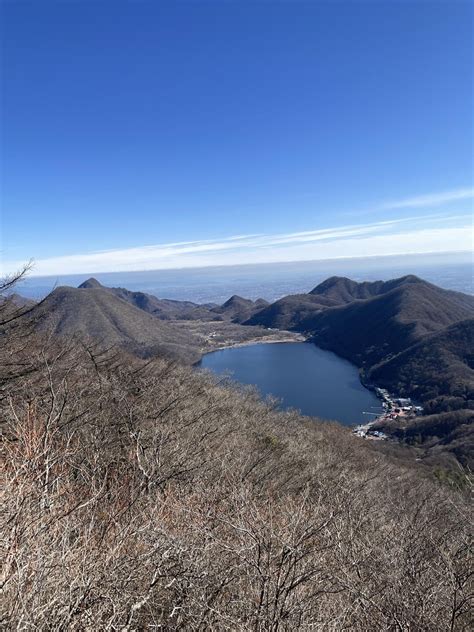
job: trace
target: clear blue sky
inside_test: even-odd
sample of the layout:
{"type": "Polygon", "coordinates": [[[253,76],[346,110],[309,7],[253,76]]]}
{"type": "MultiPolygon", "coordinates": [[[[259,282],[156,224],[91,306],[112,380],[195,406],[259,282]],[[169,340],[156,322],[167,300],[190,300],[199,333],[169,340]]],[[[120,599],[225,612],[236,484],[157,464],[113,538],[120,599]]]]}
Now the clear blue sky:
{"type": "MultiPolygon", "coordinates": [[[[340,239],[335,229],[359,226],[375,237],[382,221],[397,221],[389,231],[422,231],[412,243],[422,240],[423,231],[439,230],[436,238],[426,233],[426,244],[439,243],[440,230],[448,229],[447,250],[457,243],[472,208],[472,2],[357,2],[189,2],[20,0],[2,3],[2,117],[3,173],[1,250],[5,265],[35,256],[36,260],[65,257],[38,270],[77,271],[81,265],[106,268],[125,260],[125,267],[153,267],[248,260],[308,258],[329,252],[328,240],[304,241],[300,258],[293,240],[274,243],[276,235],[327,229],[331,239],[340,239]],[[245,242],[242,248],[229,249],[229,236],[270,235],[271,241],[245,242]],[[71,255],[93,256],[99,250],[119,251],[115,260],[88,259],[68,260],[71,255]],[[211,256],[204,245],[176,248],[169,243],[214,240],[211,256]],[[165,251],[149,249],[147,256],[143,248],[166,244],[165,251]]],[[[388,241],[374,245],[374,249],[400,250],[401,237],[391,249],[388,241]]],[[[335,244],[335,256],[347,247],[335,244]]]]}

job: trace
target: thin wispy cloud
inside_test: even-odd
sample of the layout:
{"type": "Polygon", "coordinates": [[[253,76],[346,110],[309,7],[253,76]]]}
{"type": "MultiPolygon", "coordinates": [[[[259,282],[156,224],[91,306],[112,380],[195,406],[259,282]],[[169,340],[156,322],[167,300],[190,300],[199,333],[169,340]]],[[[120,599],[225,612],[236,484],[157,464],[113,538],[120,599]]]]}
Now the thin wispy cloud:
{"type": "MultiPolygon", "coordinates": [[[[38,259],[35,263],[33,275],[52,275],[74,273],[89,273],[179,268],[269,262],[306,260],[377,255],[470,250],[472,246],[472,223],[469,215],[446,216],[440,215],[406,217],[405,218],[297,232],[273,234],[234,235],[220,240],[216,239],[175,242],[38,259]]],[[[10,261],[3,264],[3,273],[8,273],[20,267],[22,262],[10,261]]]]}
{"type": "Polygon", "coordinates": [[[470,199],[474,199],[474,188],[459,188],[459,189],[427,194],[385,203],[381,208],[386,209],[418,208],[425,207],[434,207],[457,201],[470,199]]]}

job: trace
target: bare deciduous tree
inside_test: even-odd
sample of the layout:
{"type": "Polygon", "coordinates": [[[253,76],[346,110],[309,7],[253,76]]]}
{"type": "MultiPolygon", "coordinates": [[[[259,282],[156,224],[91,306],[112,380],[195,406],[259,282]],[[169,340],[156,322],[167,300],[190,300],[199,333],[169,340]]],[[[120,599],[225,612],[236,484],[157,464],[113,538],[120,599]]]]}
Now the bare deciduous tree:
{"type": "Polygon", "coordinates": [[[3,559],[4,625],[7,629],[128,630],[347,630],[469,630],[470,622],[469,602],[472,577],[470,553],[470,508],[464,496],[378,454],[335,424],[316,423],[291,412],[278,414],[270,403],[263,403],[250,388],[238,391],[168,360],[140,361],[87,340],[56,340],[35,332],[28,318],[17,318],[14,328],[5,323],[0,340],[0,412],[5,429],[3,445],[3,559]]]}

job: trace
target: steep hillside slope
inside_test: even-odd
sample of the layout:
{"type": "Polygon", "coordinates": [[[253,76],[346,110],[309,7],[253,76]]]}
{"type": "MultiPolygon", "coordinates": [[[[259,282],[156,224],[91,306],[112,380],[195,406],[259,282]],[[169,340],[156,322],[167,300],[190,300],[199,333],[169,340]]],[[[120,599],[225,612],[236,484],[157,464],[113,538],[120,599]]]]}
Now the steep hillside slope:
{"type": "Polygon", "coordinates": [[[437,410],[450,410],[468,407],[474,409],[474,317],[454,324],[436,333],[424,337],[417,343],[390,359],[382,362],[371,369],[368,374],[371,380],[395,392],[402,393],[409,393],[424,402],[431,403],[431,407],[437,410]]]}
{"type": "Polygon", "coordinates": [[[291,295],[282,298],[257,313],[244,324],[257,324],[269,327],[281,327],[305,332],[316,328],[321,317],[322,326],[327,327],[326,318],[337,320],[347,318],[348,324],[355,325],[357,330],[363,324],[363,320],[379,315],[398,316],[397,320],[402,323],[417,322],[420,316],[424,322],[419,326],[427,333],[438,328],[436,321],[441,316],[441,325],[447,325],[470,316],[474,308],[474,297],[440,288],[413,275],[409,275],[395,280],[358,283],[344,277],[331,277],[317,286],[307,294],[291,295]],[[349,311],[350,304],[358,303],[379,298],[381,302],[370,307],[355,307],[349,311]],[[331,312],[331,316],[323,317],[321,312],[334,307],[348,308],[348,312],[341,312],[342,316],[337,312],[331,312]],[[382,297],[387,295],[394,296],[387,299],[387,304],[392,300],[392,305],[383,305],[382,297]],[[362,314],[359,320],[357,313],[362,314]]]}
{"type": "Polygon", "coordinates": [[[41,329],[50,331],[56,334],[71,336],[83,335],[104,342],[106,346],[117,345],[135,354],[145,357],[156,354],[169,355],[191,361],[198,359],[199,340],[168,323],[162,321],[118,296],[109,290],[101,287],[76,288],[66,287],[59,287],[52,292],[38,308],[33,310],[32,316],[39,319],[37,324],[41,329]]]}
{"type": "Polygon", "coordinates": [[[425,283],[414,276],[404,277],[387,282],[380,281],[359,283],[348,278],[344,277],[333,276],[321,283],[307,294],[290,295],[282,298],[257,313],[249,319],[248,324],[257,324],[269,327],[274,327],[290,329],[301,329],[302,323],[314,315],[325,309],[332,307],[344,306],[356,300],[362,300],[374,297],[408,283],[425,283]]]}
{"type": "MultiPolygon", "coordinates": [[[[2,502],[4,548],[2,618],[5,630],[134,630],[291,631],[448,630],[460,632],[470,629],[470,530],[468,499],[450,485],[439,485],[417,461],[410,467],[399,465],[340,426],[303,418],[292,411],[280,414],[249,391],[231,389],[187,367],[158,358],[150,362],[89,349],[69,339],[17,333],[0,336],[0,415],[4,424],[2,502]],[[17,362],[18,370],[12,377],[10,363],[17,362]]],[[[104,311],[100,288],[56,293],[55,301],[84,301],[90,291],[96,306],[87,313],[95,317],[104,311]]],[[[115,297],[134,312],[143,313],[115,297]]]]}
{"type": "Polygon", "coordinates": [[[453,453],[461,464],[472,469],[474,468],[474,318],[451,325],[433,334],[425,336],[417,343],[393,357],[371,368],[368,372],[369,380],[396,393],[408,395],[423,403],[426,415],[406,423],[403,417],[380,426],[383,431],[412,445],[421,447],[434,455],[442,453],[453,453]]]}
{"type": "Polygon", "coordinates": [[[134,306],[163,320],[172,320],[176,319],[193,320],[197,320],[201,319],[210,320],[216,319],[216,317],[210,310],[209,306],[201,305],[188,301],[181,301],[166,299],[162,299],[150,294],[138,291],[132,291],[125,288],[117,287],[108,287],[101,285],[95,278],[91,278],[79,285],[79,289],[101,289],[109,292],[115,296],[124,300],[134,306]]]}
{"type": "Polygon", "coordinates": [[[300,324],[307,318],[323,309],[337,305],[334,300],[318,296],[314,296],[310,294],[298,294],[284,297],[258,311],[246,321],[244,321],[244,325],[258,325],[273,328],[292,330],[290,329],[299,330],[300,324]]]}
{"type": "Polygon", "coordinates": [[[117,287],[106,287],[102,285],[93,277],[80,284],[79,289],[102,289],[126,301],[132,305],[163,320],[197,320],[216,321],[227,320],[234,323],[241,323],[247,320],[255,313],[267,306],[268,302],[261,299],[254,301],[234,295],[222,305],[200,304],[188,301],[183,301],[159,298],[153,295],[138,291],[131,291],[125,288],[117,287]]]}
{"type": "Polygon", "coordinates": [[[357,300],[362,300],[381,295],[404,285],[411,284],[425,284],[427,283],[414,275],[408,275],[403,277],[389,281],[359,282],[354,281],[346,277],[333,276],[321,283],[312,290],[309,294],[325,297],[332,300],[337,304],[342,305],[357,300]]]}
{"type": "Polygon", "coordinates": [[[446,291],[424,283],[403,285],[371,299],[354,301],[343,307],[328,309],[307,318],[299,323],[299,328],[307,332],[311,332],[314,342],[320,346],[330,349],[354,362],[359,366],[370,366],[389,356],[396,354],[421,339],[424,335],[432,333],[461,320],[471,317],[474,313],[474,298],[446,291]]]}
{"type": "Polygon", "coordinates": [[[454,456],[458,464],[472,472],[474,468],[474,409],[462,409],[458,410],[422,416],[408,421],[403,418],[379,423],[376,427],[391,436],[418,450],[418,454],[435,464],[439,458],[444,458],[448,455],[454,456]]]}

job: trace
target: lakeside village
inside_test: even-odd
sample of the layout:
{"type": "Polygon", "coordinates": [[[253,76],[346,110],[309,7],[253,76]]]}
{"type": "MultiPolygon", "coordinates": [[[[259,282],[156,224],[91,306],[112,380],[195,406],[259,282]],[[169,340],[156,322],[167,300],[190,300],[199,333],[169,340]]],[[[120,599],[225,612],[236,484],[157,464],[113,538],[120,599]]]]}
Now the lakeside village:
{"type": "Polygon", "coordinates": [[[396,419],[402,418],[409,419],[422,415],[423,411],[422,407],[414,404],[410,398],[398,398],[390,395],[386,389],[375,387],[374,390],[377,396],[381,399],[383,411],[382,413],[363,412],[369,416],[373,416],[373,419],[369,420],[366,424],[359,425],[354,428],[353,432],[356,436],[373,440],[383,440],[389,438],[385,433],[374,428],[375,425],[381,422],[387,422],[396,419]]]}

